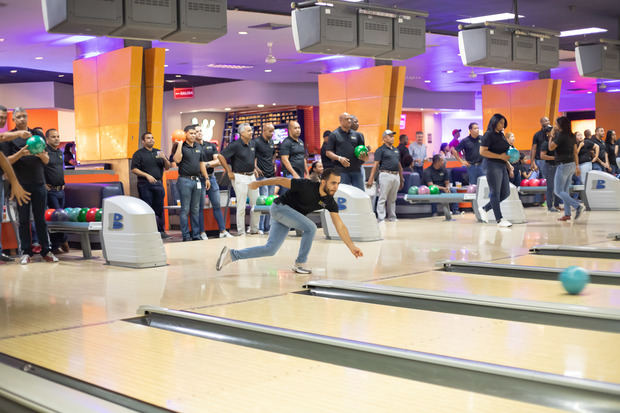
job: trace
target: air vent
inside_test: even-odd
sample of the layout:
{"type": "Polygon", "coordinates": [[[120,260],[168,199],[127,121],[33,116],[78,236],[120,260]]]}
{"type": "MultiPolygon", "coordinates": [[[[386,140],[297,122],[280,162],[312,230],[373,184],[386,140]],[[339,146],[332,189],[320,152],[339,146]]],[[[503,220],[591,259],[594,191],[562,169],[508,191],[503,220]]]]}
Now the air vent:
{"type": "Polygon", "coordinates": [[[400,26],[399,31],[401,35],[414,36],[421,36],[423,32],[421,28],[416,28],[406,27],[400,26]]]}
{"type": "Polygon", "coordinates": [[[494,45],[504,47],[509,47],[510,45],[510,41],[508,40],[503,39],[491,38],[491,44],[494,45]]]}
{"type": "Polygon", "coordinates": [[[348,20],[344,20],[338,19],[328,18],[327,21],[327,26],[337,27],[346,28],[348,29],[352,28],[352,21],[348,20]]]}
{"type": "Polygon", "coordinates": [[[200,11],[210,13],[219,13],[220,11],[220,4],[208,4],[189,1],[187,5],[188,10],[191,11],[200,11]]]}
{"type": "Polygon", "coordinates": [[[587,90],[588,89],[582,88],[570,88],[566,90],[568,91],[575,92],[579,92],[587,90]]]}
{"type": "MultiPolygon", "coordinates": [[[[518,41],[517,43],[517,47],[522,48],[534,49],[535,43],[518,41]]],[[[551,50],[554,50],[554,48],[551,48],[551,50]]]]}
{"type": "Polygon", "coordinates": [[[368,30],[387,32],[388,30],[388,25],[386,24],[380,24],[372,22],[366,22],[365,25],[365,29],[368,30]]]}
{"type": "Polygon", "coordinates": [[[145,5],[145,6],[166,7],[170,7],[170,0],[133,0],[134,4],[145,5]]]}

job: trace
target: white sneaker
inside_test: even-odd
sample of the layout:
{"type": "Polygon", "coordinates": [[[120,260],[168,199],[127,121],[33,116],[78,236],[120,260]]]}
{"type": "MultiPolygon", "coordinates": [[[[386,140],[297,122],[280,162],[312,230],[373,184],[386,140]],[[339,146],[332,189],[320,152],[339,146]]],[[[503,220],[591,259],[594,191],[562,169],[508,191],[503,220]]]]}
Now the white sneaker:
{"type": "Polygon", "coordinates": [[[487,211],[485,211],[483,207],[479,207],[478,210],[480,217],[481,221],[484,223],[488,223],[488,220],[487,211]]]}
{"type": "Polygon", "coordinates": [[[232,258],[231,256],[230,249],[229,248],[225,246],[220,253],[219,257],[216,264],[216,271],[220,271],[223,267],[232,262],[232,258]]]}
{"type": "Polygon", "coordinates": [[[52,263],[56,263],[60,261],[59,260],[52,252],[47,252],[49,253],[42,257],[44,261],[52,263]]]}
{"type": "Polygon", "coordinates": [[[234,237],[227,231],[223,231],[225,232],[220,232],[219,237],[220,238],[230,238],[234,237]]]}
{"type": "Polygon", "coordinates": [[[295,263],[292,268],[292,269],[295,273],[302,274],[311,274],[312,272],[310,269],[303,267],[303,264],[295,263]]]}
{"type": "Polygon", "coordinates": [[[200,238],[203,240],[208,240],[208,238],[207,234],[203,232],[203,233],[200,234],[200,238]]]}
{"type": "Polygon", "coordinates": [[[31,259],[29,255],[27,254],[25,254],[21,256],[20,261],[19,261],[21,265],[25,265],[31,262],[31,259]]]}
{"type": "Polygon", "coordinates": [[[258,234],[260,235],[264,235],[264,231],[262,230],[258,230],[258,234]]]}
{"type": "Polygon", "coordinates": [[[507,228],[512,226],[513,224],[504,218],[503,217],[499,223],[498,222],[498,227],[503,228],[507,228]]]}

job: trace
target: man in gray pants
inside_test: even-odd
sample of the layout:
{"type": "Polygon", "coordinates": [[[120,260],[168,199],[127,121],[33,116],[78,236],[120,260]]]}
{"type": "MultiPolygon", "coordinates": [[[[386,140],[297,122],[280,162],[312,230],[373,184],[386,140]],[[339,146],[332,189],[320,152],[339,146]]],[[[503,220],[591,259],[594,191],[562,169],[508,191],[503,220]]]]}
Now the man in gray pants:
{"type": "Polygon", "coordinates": [[[393,146],[395,133],[388,129],[382,135],[384,143],[375,153],[373,167],[369,175],[366,187],[372,187],[377,169],[379,170],[379,197],[377,205],[378,222],[384,221],[386,217],[386,208],[388,221],[396,221],[395,206],[398,190],[404,186],[404,179],[400,162],[400,156],[399,149],[393,146]]]}

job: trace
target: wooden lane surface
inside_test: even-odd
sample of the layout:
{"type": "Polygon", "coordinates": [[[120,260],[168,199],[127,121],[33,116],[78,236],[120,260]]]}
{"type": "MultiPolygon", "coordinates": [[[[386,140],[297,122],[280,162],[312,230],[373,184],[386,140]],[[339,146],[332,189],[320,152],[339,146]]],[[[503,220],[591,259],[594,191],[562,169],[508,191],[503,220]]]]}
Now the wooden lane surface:
{"type": "Polygon", "coordinates": [[[123,322],[109,324],[10,339],[0,341],[0,351],[45,367],[141,400],[177,411],[190,412],[385,412],[411,411],[449,413],[455,412],[490,413],[501,412],[548,413],[560,411],[545,407],[368,372],[175,333],[123,322]]]}
{"type": "Polygon", "coordinates": [[[595,258],[574,257],[562,256],[552,256],[532,254],[515,257],[493,260],[492,263],[512,264],[534,266],[565,268],[572,265],[580,266],[589,270],[619,272],[620,274],[620,260],[595,258]]]}
{"type": "Polygon", "coordinates": [[[205,309],[202,313],[320,334],[454,357],[596,380],[620,383],[620,358],[616,357],[618,347],[620,343],[620,334],[616,334],[557,327],[409,309],[296,294],[289,294],[252,302],[232,304],[205,309]]]}
{"type": "Polygon", "coordinates": [[[460,293],[538,301],[587,306],[620,309],[620,286],[612,286],[593,284],[588,285],[580,295],[570,295],[566,293],[559,281],[527,279],[514,277],[492,276],[460,273],[454,272],[431,271],[418,274],[376,281],[377,284],[400,287],[426,289],[454,293],[460,293]]]}

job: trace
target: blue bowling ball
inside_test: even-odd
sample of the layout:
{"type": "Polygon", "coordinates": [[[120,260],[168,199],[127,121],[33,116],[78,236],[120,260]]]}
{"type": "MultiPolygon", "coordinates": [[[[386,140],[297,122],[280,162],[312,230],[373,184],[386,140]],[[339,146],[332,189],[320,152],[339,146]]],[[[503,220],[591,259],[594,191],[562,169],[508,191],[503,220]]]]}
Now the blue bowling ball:
{"type": "Polygon", "coordinates": [[[566,291],[570,294],[575,295],[580,293],[590,281],[590,277],[588,272],[586,269],[576,266],[569,266],[560,273],[559,279],[563,286],[566,291]]]}
{"type": "Polygon", "coordinates": [[[510,148],[507,152],[510,158],[509,161],[511,163],[516,163],[520,158],[520,152],[518,149],[514,148],[510,148]]]}

